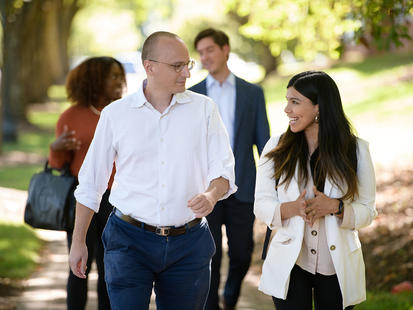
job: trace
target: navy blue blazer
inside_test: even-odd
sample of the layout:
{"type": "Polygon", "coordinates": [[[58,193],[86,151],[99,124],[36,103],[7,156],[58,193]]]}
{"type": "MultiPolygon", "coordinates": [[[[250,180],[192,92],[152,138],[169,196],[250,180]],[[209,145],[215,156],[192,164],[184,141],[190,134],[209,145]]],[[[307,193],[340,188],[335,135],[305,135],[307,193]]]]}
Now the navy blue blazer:
{"type": "MultiPolygon", "coordinates": [[[[255,144],[260,155],[270,137],[268,120],[267,115],[263,90],[260,86],[252,84],[240,78],[235,77],[236,91],[235,123],[234,136],[234,147],[233,151],[235,159],[235,182],[238,187],[235,197],[241,201],[253,203],[254,199],[256,172],[256,168],[253,153],[253,145],[255,144]]],[[[202,94],[207,95],[206,83],[205,79],[189,89],[193,91],[202,94]]]]}

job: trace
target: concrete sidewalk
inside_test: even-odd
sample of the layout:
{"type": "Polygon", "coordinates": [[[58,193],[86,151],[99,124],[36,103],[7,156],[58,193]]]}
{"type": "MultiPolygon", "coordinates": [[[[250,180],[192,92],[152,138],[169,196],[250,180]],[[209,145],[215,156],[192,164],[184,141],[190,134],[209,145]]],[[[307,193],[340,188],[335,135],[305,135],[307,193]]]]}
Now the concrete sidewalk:
{"type": "MultiPolygon", "coordinates": [[[[45,241],[45,246],[41,254],[41,258],[37,270],[31,275],[29,279],[23,281],[23,290],[21,296],[17,298],[16,305],[10,309],[23,310],[61,310],[66,309],[66,284],[68,272],[68,252],[65,232],[41,230],[36,230],[40,238],[45,241]]],[[[263,294],[257,290],[259,276],[250,270],[246,277],[243,285],[242,294],[237,306],[237,310],[273,310],[274,308],[271,298],[263,294]]],[[[9,222],[22,223],[24,208],[27,197],[27,192],[0,187],[0,208],[1,220],[9,222]]],[[[96,266],[93,264],[91,273],[89,275],[89,286],[87,310],[97,310],[97,300],[96,285],[97,279],[96,266]]],[[[227,260],[226,255],[223,264],[222,278],[224,280],[226,273],[227,260]]],[[[156,310],[154,295],[152,295],[150,310],[156,310]]],[[[223,244],[227,244],[224,239],[223,244]]]]}

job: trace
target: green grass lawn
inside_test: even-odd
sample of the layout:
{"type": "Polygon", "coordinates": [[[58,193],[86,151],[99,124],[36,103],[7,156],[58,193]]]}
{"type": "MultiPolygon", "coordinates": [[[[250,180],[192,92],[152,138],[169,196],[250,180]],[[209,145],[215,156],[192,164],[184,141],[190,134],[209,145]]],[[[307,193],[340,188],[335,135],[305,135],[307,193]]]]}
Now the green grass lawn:
{"type": "MultiPolygon", "coordinates": [[[[362,62],[336,65],[326,71],[336,82],[340,90],[343,102],[344,109],[350,118],[367,114],[371,115],[373,114],[379,118],[387,117],[399,113],[409,113],[413,115],[413,56],[410,52],[409,54],[399,54],[395,55],[391,54],[370,57],[362,62]]],[[[300,72],[300,70],[296,70],[288,76],[270,76],[263,84],[268,104],[285,104],[286,85],[293,74],[300,72]]]]}
{"type": "Polygon", "coordinates": [[[0,278],[25,278],[32,272],[38,259],[38,254],[42,243],[40,239],[38,239],[34,231],[25,225],[17,224],[12,224],[0,222],[0,278]]]}
{"type": "Polygon", "coordinates": [[[405,292],[397,294],[392,294],[388,292],[367,292],[367,300],[354,308],[360,310],[413,310],[413,292],[405,292]]]}
{"type": "MultiPolygon", "coordinates": [[[[19,133],[18,143],[4,143],[3,148],[4,153],[16,151],[27,153],[33,153],[47,158],[50,144],[55,139],[54,128],[60,114],[55,112],[30,112],[28,116],[29,120],[41,130],[37,131],[24,131],[19,133]]],[[[31,176],[42,169],[44,165],[44,162],[37,164],[27,164],[4,166],[0,166],[0,186],[23,190],[27,190],[31,176]]]]}

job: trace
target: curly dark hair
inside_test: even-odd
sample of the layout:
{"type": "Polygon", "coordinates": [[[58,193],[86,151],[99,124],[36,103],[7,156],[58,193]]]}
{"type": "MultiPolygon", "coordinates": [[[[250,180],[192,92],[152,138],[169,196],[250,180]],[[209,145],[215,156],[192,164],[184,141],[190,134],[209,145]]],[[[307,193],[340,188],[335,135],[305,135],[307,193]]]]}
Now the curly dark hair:
{"type": "Polygon", "coordinates": [[[105,82],[113,64],[118,64],[122,73],[123,84],[126,85],[126,77],[124,69],[121,63],[117,60],[111,57],[95,57],[89,58],[81,63],[69,72],[66,81],[66,89],[68,98],[72,103],[85,106],[94,105],[102,94],[105,88],[105,82]]]}

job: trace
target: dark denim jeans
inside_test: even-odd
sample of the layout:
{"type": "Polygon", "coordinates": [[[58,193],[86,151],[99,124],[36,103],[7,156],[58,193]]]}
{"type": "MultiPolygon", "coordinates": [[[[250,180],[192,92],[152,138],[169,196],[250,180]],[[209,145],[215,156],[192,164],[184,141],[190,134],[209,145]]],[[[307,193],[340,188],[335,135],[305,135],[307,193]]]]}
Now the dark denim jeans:
{"type": "Polygon", "coordinates": [[[141,310],[148,309],[152,290],[154,288],[156,296],[157,310],[203,310],[209,289],[210,275],[210,266],[211,258],[215,251],[215,246],[206,220],[191,228],[184,234],[178,236],[168,237],[160,236],[128,223],[122,220],[112,213],[103,234],[103,241],[105,248],[105,275],[112,308],[114,310],[140,309],[141,310]]]}

